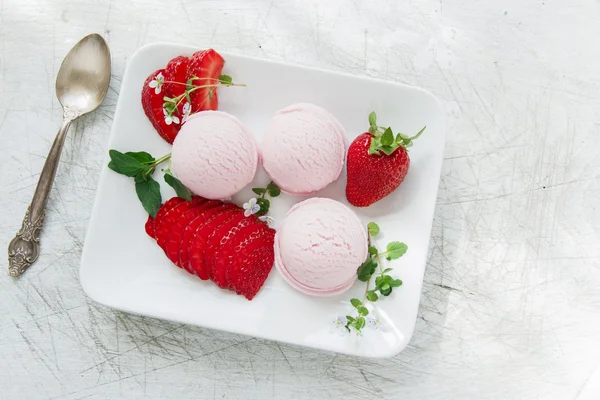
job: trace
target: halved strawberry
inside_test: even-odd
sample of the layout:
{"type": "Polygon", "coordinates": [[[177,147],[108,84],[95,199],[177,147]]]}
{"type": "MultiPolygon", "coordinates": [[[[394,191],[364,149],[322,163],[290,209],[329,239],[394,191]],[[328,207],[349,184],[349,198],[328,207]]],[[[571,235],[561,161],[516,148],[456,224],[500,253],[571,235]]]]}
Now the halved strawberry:
{"type": "Polygon", "coordinates": [[[160,79],[165,79],[165,69],[160,69],[151,74],[144,83],[141,95],[142,106],[146,115],[160,136],[169,143],[173,143],[176,136],[180,129],[180,125],[173,123],[167,124],[163,109],[164,99],[167,84],[163,84],[158,93],[156,88],[150,86],[151,82],[160,79]]]}
{"type": "MultiPolygon", "coordinates": [[[[198,78],[193,80],[194,86],[199,86],[219,83],[219,79],[225,62],[219,53],[212,49],[197,51],[190,57],[187,74],[187,79],[198,78]]],[[[218,110],[218,99],[217,88],[208,88],[196,89],[189,94],[192,102],[192,113],[208,110],[218,110]]]]}
{"type": "Polygon", "coordinates": [[[179,265],[187,271],[193,274],[197,274],[191,267],[189,261],[189,251],[191,247],[191,243],[195,236],[198,229],[202,227],[207,223],[211,222],[216,216],[228,210],[237,209],[237,205],[230,203],[221,203],[221,205],[210,209],[197,216],[185,229],[179,247],[179,265]]]}
{"type": "Polygon", "coordinates": [[[217,201],[210,201],[206,200],[206,201],[191,208],[180,216],[171,226],[166,239],[165,252],[168,258],[179,267],[182,267],[179,262],[179,246],[185,229],[197,216],[202,214],[208,209],[218,206],[221,202],[217,201]]]}
{"type": "Polygon", "coordinates": [[[154,239],[155,239],[155,221],[153,217],[149,215],[147,221],[145,225],[145,230],[148,235],[149,236],[154,239]]]}
{"type": "Polygon", "coordinates": [[[205,264],[205,253],[208,243],[207,239],[221,226],[228,223],[231,219],[235,218],[241,214],[243,217],[243,213],[239,207],[235,208],[220,214],[209,222],[197,230],[195,236],[192,241],[189,248],[189,266],[202,280],[206,280],[210,279],[210,271],[205,264]]]}
{"type": "Polygon", "coordinates": [[[242,214],[241,219],[236,222],[236,219],[216,230],[213,238],[209,238],[207,242],[207,247],[205,253],[205,258],[206,268],[211,271],[211,278],[214,283],[221,288],[227,288],[228,284],[226,276],[227,263],[219,263],[218,260],[223,258],[230,252],[231,243],[238,241],[243,235],[252,230],[253,225],[260,223],[255,215],[252,215],[247,217],[242,214]]]}

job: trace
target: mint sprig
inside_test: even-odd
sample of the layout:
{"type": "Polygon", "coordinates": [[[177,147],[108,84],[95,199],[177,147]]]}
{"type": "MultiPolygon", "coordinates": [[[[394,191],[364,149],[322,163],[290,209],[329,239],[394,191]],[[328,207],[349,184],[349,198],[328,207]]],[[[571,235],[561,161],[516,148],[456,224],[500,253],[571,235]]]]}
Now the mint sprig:
{"type": "Polygon", "coordinates": [[[180,112],[178,107],[182,103],[184,99],[191,105],[192,101],[191,100],[190,94],[199,89],[210,88],[207,99],[212,100],[214,96],[214,91],[219,87],[223,86],[227,87],[234,86],[247,86],[244,84],[240,84],[234,83],[232,77],[228,75],[220,75],[218,79],[210,78],[202,78],[195,76],[189,78],[185,84],[180,82],[170,81],[165,81],[164,83],[180,85],[185,85],[185,91],[181,94],[175,97],[171,98],[167,96],[163,96],[163,107],[167,116],[172,117],[175,113],[179,114],[180,112]],[[204,83],[197,85],[193,82],[198,80],[210,83],[204,83]]]}
{"type": "MultiPolygon", "coordinates": [[[[146,152],[130,152],[122,153],[116,150],[109,150],[110,161],[107,167],[120,174],[134,178],[136,193],[145,210],[154,218],[162,203],[162,199],[159,184],[152,176],[158,165],[170,160],[171,153],[157,159],[146,152]]],[[[175,191],[177,196],[188,200],[192,200],[192,194],[173,174],[169,168],[163,170],[165,182],[171,186],[175,191]]]]}
{"type": "Polygon", "coordinates": [[[369,132],[372,136],[370,144],[368,154],[380,156],[384,153],[386,155],[392,155],[398,148],[402,147],[407,150],[413,145],[413,141],[416,139],[425,131],[426,127],[423,127],[416,135],[409,137],[399,132],[394,138],[394,133],[390,127],[381,127],[377,125],[377,117],[375,112],[371,112],[368,118],[370,127],[369,128],[369,132]]]}
{"type": "Polygon", "coordinates": [[[366,318],[369,314],[368,308],[366,307],[368,303],[374,303],[379,300],[381,296],[387,297],[392,293],[394,288],[400,287],[402,283],[401,279],[396,279],[388,274],[394,270],[391,268],[382,269],[382,257],[389,261],[402,257],[406,252],[408,247],[404,243],[395,241],[388,244],[384,252],[380,252],[372,242],[372,237],[377,236],[381,230],[375,222],[371,222],[367,225],[368,237],[368,250],[369,254],[366,260],[357,270],[357,279],[366,283],[365,293],[362,300],[353,297],[350,302],[353,307],[352,315],[346,315],[347,322],[345,328],[350,332],[354,331],[360,336],[366,323],[366,318]],[[375,287],[371,289],[371,281],[375,275],[375,287]]]}
{"type": "Polygon", "coordinates": [[[272,198],[278,197],[281,193],[280,189],[274,182],[270,182],[265,188],[253,188],[252,191],[257,195],[258,195],[256,203],[260,206],[260,210],[256,214],[260,216],[267,214],[269,210],[270,206],[270,200],[264,197],[268,194],[272,198]]]}

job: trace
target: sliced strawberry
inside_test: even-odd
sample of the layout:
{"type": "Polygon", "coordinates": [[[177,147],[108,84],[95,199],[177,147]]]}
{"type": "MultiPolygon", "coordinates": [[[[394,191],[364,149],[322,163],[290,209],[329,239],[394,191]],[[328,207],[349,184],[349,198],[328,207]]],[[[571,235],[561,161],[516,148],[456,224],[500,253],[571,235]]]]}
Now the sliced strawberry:
{"type": "Polygon", "coordinates": [[[229,210],[238,208],[235,204],[229,203],[224,203],[220,202],[221,204],[216,207],[207,210],[200,215],[199,215],[185,228],[179,247],[179,265],[187,271],[193,274],[197,273],[191,268],[189,261],[189,250],[191,247],[191,243],[194,238],[196,233],[199,228],[212,221],[217,215],[229,210]]]}
{"type": "Polygon", "coordinates": [[[263,244],[259,247],[251,252],[246,258],[241,258],[246,252],[240,252],[240,258],[234,262],[238,265],[238,280],[235,288],[237,294],[241,294],[250,300],[256,295],[264,284],[272,268],[274,261],[274,250],[273,245],[275,232],[270,228],[265,238],[263,236],[263,244]]]}
{"type": "Polygon", "coordinates": [[[236,241],[247,232],[252,230],[252,226],[260,222],[254,214],[246,218],[242,213],[240,219],[235,218],[215,231],[214,236],[208,239],[205,254],[205,258],[206,268],[211,271],[211,278],[215,284],[221,288],[227,288],[228,284],[226,276],[227,263],[218,263],[217,259],[223,258],[228,254],[231,243],[236,241]]]}
{"type": "Polygon", "coordinates": [[[163,219],[160,225],[156,227],[156,235],[157,243],[164,251],[165,249],[166,243],[169,232],[174,223],[187,211],[192,208],[206,201],[206,199],[199,197],[194,197],[191,202],[185,200],[181,203],[175,206],[163,219]]]}
{"type": "Polygon", "coordinates": [[[205,264],[205,251],[207,247],[207,240],[210,235],[222,225],[227,223],[234,218],[241,214],[243,217],[243,213],[239,207],[237,207],[220,214],[197,230],[195,236],[192,241],[189,248],[189,266],[201,279],[206,280],[210,279],[210,271],[205,264]]]}
{"type": "Polygon", "coordinates": [[[177,205],[185,201],[184,199],[177,197],[173,197],[163,204],[157,213],[154,219],[154,238],[156,238],[156,229],[161,225],[162,221],[167,214],[177,205]]]}
{"type": "Polygon", "coordinates": [[[177,82],[176,84],[170,83],[166,83],[163,87],[166,96],[172,98],[183,94],[186,90],[188,63],[189,65],[189,58],[184,56],[178,56],[169,61],[164,71],[165,82],[177,82]]]}
{"type": "Polygon", "coordinates": [[[151,216],[149,214],[147,221],[145,225],[145,230],[148,235],[149,236],[154,239],[155,239],[155,219],[151,216]]]}
{"type": "Polygon", "coordinates": [[[141,94],[142,106],[146,115],[160,136],[169,143],[173,143],[176,136],[180,129],[180,125],[175,123],[167,124],[163,109],[164,97],[168,87],[164,87],[170,84],[163,84],[158,94],[155,88],[150,87],[150,83],[157,78],[161,74],[164,78],[165,74],[165,69],[160,69],[151,74],[144,83],[141,94]]]}
{"type": "MultiPolygon", "coordinates": [[[[214,49],[209,49],[196,52],[190,57],[187,74],[187,79],[196,78],[200,79],[194,79],[193,84],[197,86],[209,85],[218,83],[225,61],[214,49]]],[[[208,110],[218,110],[218,102],[217,87],[207,88],[197,89],[191,92],[190,95],[192,102],[192,113],[208,110]]]]}
{"type": "Polygon", "coordinates": [[[190,209],[182,214],[171,226],[166,239],[165,252],[168,258],[175,264],[180,267],[182,267],[179,263],[179,247],[185,228],[198,216],[208,209],[218,206],[221,203],[218,201],[206,200],[206,201],[190,208],[190,209]]]}
{"type": "Polygon", "coordinates": [[[264,223],[257,221],[252,224],[239,234],[229,243],[228,247],[219,252],[215,258],[215,270],[225,269],[226,273],[226,280],[228,284],[228,288],[235,291],[238,281],[240,261],[247,257],[251,252],[264,245],[269,230],[268,226],[264,223]]]}

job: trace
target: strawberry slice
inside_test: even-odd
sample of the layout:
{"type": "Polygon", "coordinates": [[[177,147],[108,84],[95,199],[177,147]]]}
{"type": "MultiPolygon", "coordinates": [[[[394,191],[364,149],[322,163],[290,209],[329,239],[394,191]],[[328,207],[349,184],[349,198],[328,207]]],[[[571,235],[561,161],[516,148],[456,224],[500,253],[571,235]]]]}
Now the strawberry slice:
{"type": "MultiPolygon", "coordinates": [[[[219,53],[212,49],[197,51],[190,57],[187,74],[187,79],[194,78],[193,83],[196,86],[214,84],[218,83],[225,62],[219,53]]],[[[217,88],[212,88],[203,88],[194,90],[190,94],[192,110],[193,113],[208,110],[218,110],[218,101],[217,88]]]]}
{"type": "Polygon", "coordinates": [[[244,258],[253,251],[261,246],[264,246],[264,237],[266,237],[269,228],[265,223],[257,221],[253,223],[241,232],[230,242],[228,247],[221,250],[215,257],[215,269],[218,271],[224,268],[228,289],[235,291],[238,284],[239,268],[239,260],[244,258]]]}
{"type": "Polygon", "coordinates": [[[155,239],[155,221],[153,217],[149,215],[146,223],[145,224],[145,230],[148,235],[149,236],[154,239],[155,239]]]}
{"type": "Polygon", "coordinates": [[[166,250],[166,243],[169,232],[174,223],[187,211],[192,208],[207,201],[207,200],[201,197],[194,197],[191,202],[185,200],[181,203],[175,206],[163,219],[160,225],[156,227],[156,236],[157,244],[164,250],[166,250]]]}
{"type": "Polygon", "coordinates": [[[272,268],[274,261],[274,250],[273,246],[274,242],[275,230],[269,229],[265,237],[262,238],[261,245],[250,252],[242,251],[238,253],[234,264],[238,266],[238,279],[235,285],[236,293],[245,296],[248,300],[252,300],[262,287],[268,276],[272,268]]]}
{"type": "Polygon", "coordinates": [[[161,80],[165,80],[165,69],[160,69],[151,74],[144,83],[141,95],[142,106],[146,115],[160,136],[169,143],[173,143],[176,136],[180,129],[180,125],[173,123],[167,124],[163,108],[165,92],[165,84],[163,84],[159,92],[156,93],[157,89],[150,86],[153,81],[161,80]]]}
{"type": "Polygon", "coordinates": [[[215,284],[221,288],[227,288],[228,284],[226,276],[227,263],[219,263],[218,260],[224,258],[230,250],[231,244],[236,241],[249,230],[252,230],[252,226],[260,222],[254,214],[246,218],[242,213],[241,219],[236,222],[235,218],[224,226],[215,231],[214,237],[208,240],[205,255],[206,268],[211,271],[211,278],[215,284]]]}
{"type": "Polygon", "coordinates": [[[168,258],[179,267],[183,267],[179,263],[179,247],[185,228],[198,216],[208,209],[218,206],[220,203],[219,201],[205,200],[204,202],[192,207],[181,215],[171,226],[166,239],[165,252],[168,258]]]}
{"type": "Polygon", "coordinates": [[[197,230],[195,236],[190,245],[189,252],[189,266],[202,280],[206,280],[210,279],[210,271],[205,264],[205,253],[208,243],[207,239],[221,226],[228,223],[231,219],[235,218],[239,215],[243,215],[243,213],[239,207],[237,207],[220,214],[209,222],[197,230]]]}
{"type": "Polygon", "coordinates": [[[189,250],[191,247],[191,243],[198,229],[202,227],[207,223],[211,222],[216,216],[228,210],[235,209],[238,207],[234,204],[221,202],[219,206],[207,210],[200,215],[199,215],[185,228],[179,247],[179,265],[187,271],[193,274],[197,274],[191,267],[189,261],[189,250]]]}
{"type": "Polygon", "coordinates": [[[177,197],[173,197],[163,204],[157,213],[154,219],[154,237],[156,240],[156,230],[162,223],[162,221],[166,215],[168,215],[175,206],[185,201],[184,199],[177,197]]]}

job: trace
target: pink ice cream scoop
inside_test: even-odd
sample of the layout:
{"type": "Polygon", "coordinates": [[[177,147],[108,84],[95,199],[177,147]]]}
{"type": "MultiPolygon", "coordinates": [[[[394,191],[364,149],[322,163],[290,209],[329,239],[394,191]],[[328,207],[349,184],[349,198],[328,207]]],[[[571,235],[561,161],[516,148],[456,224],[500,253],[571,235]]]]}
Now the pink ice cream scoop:
{"type": "Polygon", "coordinates": [[[299,103],[287,107],[277,112],[269,123],[264,136],[261,148],[264,168],[275,183],[284,191],[294,194],[310,194],[323,188],[338,178],[343,168],[347,143],[346,133],[343,127],[335,117],[325,110],[315,105],[306,103],[299,103]]]}
{"type": "Polygon", "coordinates": [[[287,282],[296,289],[306,294],[318,296],[333,296],[343,293],[352,286],[357,277],[357,269],[366,260],[368,252],[368,242],[366,229],[352,210],[337,201],[325,198],[312,198],[299,203],[292,207],[277,231],[275,239],[275,266],[287,282]]]}
{"type": "Polygon", "coordinates": [[[218,111],[204,111],[192,115],[182,127],[173,144],[172,153],[172,169],[179,180],[195,194],[210,199],[224,199],[230,197],[252,181],[256,172],[258,161],[258,150],[254,139],[237,118],[227,113],[218,111]]]}

